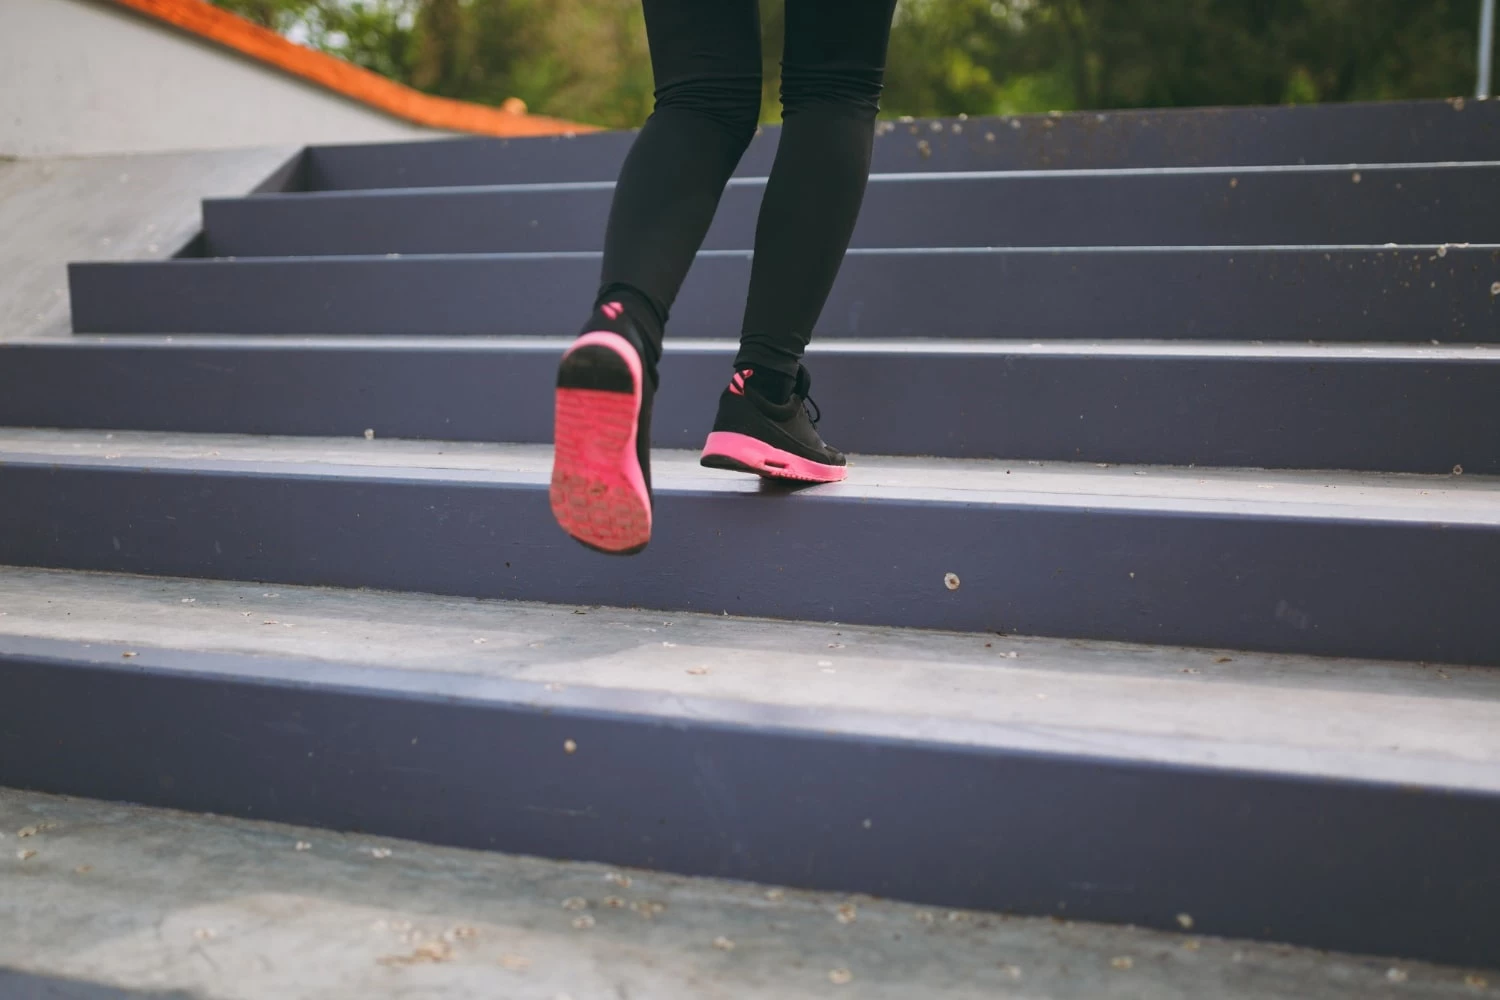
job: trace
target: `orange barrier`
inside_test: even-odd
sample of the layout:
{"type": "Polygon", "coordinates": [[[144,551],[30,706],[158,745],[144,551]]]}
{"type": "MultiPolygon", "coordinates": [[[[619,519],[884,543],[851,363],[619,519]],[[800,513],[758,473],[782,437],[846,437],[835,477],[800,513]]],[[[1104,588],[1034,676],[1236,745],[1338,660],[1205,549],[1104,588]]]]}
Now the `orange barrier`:
{"type": "Polygon", "coordinates": [[[504,137],[537,136],[596,131],[595,127],[524,113],[524,104],[514,97],[505,104],[521,106],[512,110],[428,95],[337,58],[294,43],[269,30],[202,0],[113,0],[118,4],[155,18],[393,116],[429,128],[504,137]]]}

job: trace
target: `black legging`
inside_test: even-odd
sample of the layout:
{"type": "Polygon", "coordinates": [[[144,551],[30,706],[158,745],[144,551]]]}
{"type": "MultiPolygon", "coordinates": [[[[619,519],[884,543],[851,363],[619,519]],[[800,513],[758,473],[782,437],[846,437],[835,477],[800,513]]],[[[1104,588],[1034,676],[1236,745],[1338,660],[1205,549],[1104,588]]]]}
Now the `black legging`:
{"type": "MultiPolygon", "coordinates": [[[[757,366],[794,376],[848,247],[868,178],[874,129],[895,0],[787,0],[781,93],[784,127],[758,219],[750,287],[736,367],[757,366]]],[[[654,363],[660,352],[662,327],[711,222],[722,192],[758,125],[762,85],[758,0],[643,0],[655,82],[655,108],[623,164],[608,221],[599,301],[623,297],[640,315],[654,363]]]]}

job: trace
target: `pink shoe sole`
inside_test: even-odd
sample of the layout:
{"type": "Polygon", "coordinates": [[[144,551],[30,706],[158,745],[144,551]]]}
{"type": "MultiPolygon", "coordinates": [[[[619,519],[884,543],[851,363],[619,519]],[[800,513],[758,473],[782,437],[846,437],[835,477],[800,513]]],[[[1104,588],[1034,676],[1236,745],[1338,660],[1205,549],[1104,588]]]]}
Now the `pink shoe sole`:
{"type": "Polygon", "coordinates": [[[651,501],[636,452],[642,394],[642,365],[630,341],[614,333],[598,330],[581,336],[562,358],[555,400],[554,463],[549,494],[552,512],[561,527],[576,540],[589,547],[610,554],[634,554],[649,543],[652,525],[651,501]]]}
{"type": "Polygon", "coordinates": [[[706,466],[749,472],[763,477],[820,483],[843,481],[847,474],[847,467],[819,463],[800,457],[745,434],[719,431],[709,434],[701,460],[706,466]]]}

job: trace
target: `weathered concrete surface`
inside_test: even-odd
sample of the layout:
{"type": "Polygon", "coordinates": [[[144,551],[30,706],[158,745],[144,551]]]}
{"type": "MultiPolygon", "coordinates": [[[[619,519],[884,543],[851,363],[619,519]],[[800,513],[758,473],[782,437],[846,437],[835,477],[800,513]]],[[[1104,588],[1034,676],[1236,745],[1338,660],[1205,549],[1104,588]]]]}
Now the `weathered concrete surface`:
{"type": "Polygon", "coordinates": [[[876,732],[893,739],[930,739],[1161,762],[1488,791],[1500,788],[1500,672],[1492,670],[990,635],[438,597],[434,596],[0,567],[0,648],[14,637],[57,640],[137,651],[160,649],[246,654],[295,662],[322,661],[397,671],[468,675],[565,689],[647,693],[657,714],[768,725],[805,709],[820,711],[829,732],[876,732]]]}
{"type": "Polygon", "coordinates": [[[219,998],[491,997],[542,1000],[749,998],[1151,998],[1470,998],[1494,994],[1484,973],[1122,928],[921,909],[901,904],[568,864],[0,790],[0,969],[160,993],[219,998]]]}
{"type": "Polygon", "coordinates": [[[295,147],[285,146],[217,152],[0,161],[0,338],[65,335],[70,332],[66,263],[77,260],[167,259],[197,233],[201,225],[200,198],[246,194],[297,152],[295,147]]]}

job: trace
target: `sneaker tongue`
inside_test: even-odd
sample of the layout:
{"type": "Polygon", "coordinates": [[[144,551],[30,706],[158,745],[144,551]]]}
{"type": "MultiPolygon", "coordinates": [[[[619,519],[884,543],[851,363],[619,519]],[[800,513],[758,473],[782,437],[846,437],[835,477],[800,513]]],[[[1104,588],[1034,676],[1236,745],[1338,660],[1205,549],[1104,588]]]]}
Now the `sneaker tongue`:
{"type": "Polygon", "coordinates": [[[809,396],[811,381],[810,374],[805,366],[799,365],[793,390],[793,394],[805,399],[809,396]]]}

